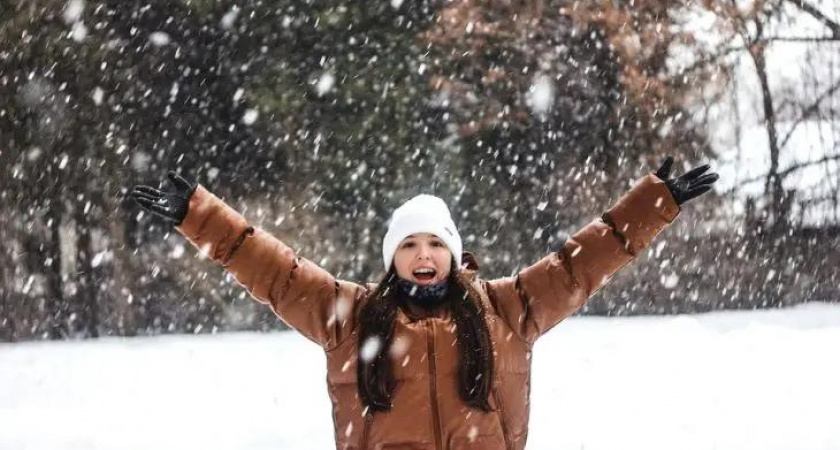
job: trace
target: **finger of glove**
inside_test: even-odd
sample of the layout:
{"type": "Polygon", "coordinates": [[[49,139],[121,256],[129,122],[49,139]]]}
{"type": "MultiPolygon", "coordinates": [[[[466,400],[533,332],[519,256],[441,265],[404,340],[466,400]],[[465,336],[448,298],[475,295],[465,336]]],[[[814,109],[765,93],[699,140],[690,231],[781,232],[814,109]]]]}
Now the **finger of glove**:
{"type": "Polygon", "coordinates": [[[719,179],[719,175],[716,173],[710,173],[700,177],[693,181],[693,185],[699,185],[703,184],[706,185],[710,185],[719,179]]]}
{"type": "Polygon", "coordinates": [[[686,191],[691,187],[691,182],[680,177],[674,179],[668,180],[668,184],[670,185],[671,189],[675,191],[682,192],[686,191]]]}
{"type": "Polygon", "coordinates": [[[697,188],[694,188],[687,192],[685,196],[686,201],[697,197],[707,192],[713,188],[709,185],[704,185],[697,188]]]}
{"type": "Polygon", "coordinates": [[[155,206],[160,206],[167,207],[169,206],[165,199],[159,200],[152,199],[141,197],[133,197],[136,202],[142,207],[147,209],[151,209],[155,206]]]}
{"type": "Polygon", "coordinates": [[[181,192],[188,192],[192,190],[192,185],[182,177],[178,175],[173,171],[168,172],[168,177],[172,184],[181,192]]]}
{"type": "Polygon", "coordinates": [[[655,172],[656,176],[662,180],[665,180],[669,178],[673,163],[674,159],[669,155],[663,162],[660,168],[655,172]]]}
{"type": "Polygon", "coordinates": [[[139,193],[132,193],[132,198],[137,200],[141,199],[148,202],[152,204],[162,204],[167,202],[167,199],[163,197],[152,196],[147,194],[139,193]]]}
{"type": "Polygon", "coordinates": [[[154,203],[150,203],[145,200],[138,200],[138,204],[139,202],[143,208],[154,213],[162,216],[169,219],[174,219],[171,212],[168,207],[160,204],[154,203]]]}
{"type": "Polygon", "coordinates": [[[170,220],[174,221],[176,220],[173,214],[170,210],[159,205],[153,205],[149,210],[154,213],[163,217],[170,220]]]}
{"type": "Polygon", "coordinates": [[[132,190],[132,194],[136,192],[153,195],[162,197],[164,195],[163,192],[150,186],[141,185],[135,186],[132,190]]]}
{"type": "Polygon", "coordinates": [[[166,196],[163,192],[156,190],[152,188],[146,189],[142,189],[136,188],[130,192],[130,195],[135,196],[143,196],[155,198],[162,198],[166,196]]]}
{"type": "Polygon", "coordinates": [[[682,179],[692,180],[700,176],[710,168],[710,165],[706,164],[705,165],[695,168],[681,176],[682,179]]]}

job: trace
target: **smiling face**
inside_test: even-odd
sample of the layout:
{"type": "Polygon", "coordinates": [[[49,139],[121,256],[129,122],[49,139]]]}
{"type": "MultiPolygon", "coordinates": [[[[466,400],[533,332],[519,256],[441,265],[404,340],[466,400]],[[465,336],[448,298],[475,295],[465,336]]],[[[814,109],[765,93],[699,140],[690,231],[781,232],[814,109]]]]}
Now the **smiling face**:
{"type": "Polygon", "coordinates": [[[452,254],[443,241],[435,235],[427,233],[418,233],[407,237],[399,244],[394,256],[394,263],[398,276],[419,285],[428,285],[440,282],[448,278],[452,264],[452,254]]]}

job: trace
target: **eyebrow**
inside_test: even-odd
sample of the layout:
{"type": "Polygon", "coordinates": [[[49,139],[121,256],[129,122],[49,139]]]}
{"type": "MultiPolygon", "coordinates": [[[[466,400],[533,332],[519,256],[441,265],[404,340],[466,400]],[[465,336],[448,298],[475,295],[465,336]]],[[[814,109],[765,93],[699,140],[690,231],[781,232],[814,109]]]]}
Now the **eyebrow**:
{"type": "MultiPolygon", "coordinates": [[[[403,239],[408,239],[417,238],[417,236],[416,234],[412,234],[407,236],[403,239]]],[[[430,239],[442,241],[443,240],[439,237],[435,235],[432,235],[430,239]]]]}

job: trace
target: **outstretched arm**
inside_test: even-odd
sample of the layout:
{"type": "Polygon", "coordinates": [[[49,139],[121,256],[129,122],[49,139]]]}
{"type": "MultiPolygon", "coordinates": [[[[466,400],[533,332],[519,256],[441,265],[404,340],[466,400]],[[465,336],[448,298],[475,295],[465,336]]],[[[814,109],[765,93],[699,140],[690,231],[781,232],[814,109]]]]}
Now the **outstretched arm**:
{"type": "Polygon", "coordinates": [[[499,314],[523,340],[531,343],[558,323],[576,311],[618,271],[637,257],[665,227],[679,215],[681,203],[710,190],[717,177],[716,173],[700,176],[709,166],[699,167],[672,181],[668,176],[673,159],[669,157],[658,171],[644,176],[611,208],[599,218],[586,225],[567,241],[561,251],[550,254],[535,264],[524,269],[515,276],[488,281],[487,288],[490,298],[499,314]]]}
{"type": "Polygon", "coordinates": [[[297,256],[292,249],[268,233],[250,226],[244,217],[200,185],[193,185],[171,172],[169,177],[175,187],[175,192],[163,192],[148,186],[136,186],[130,194],[142,207],[175,223],[177,230],[206,255],[221,264],[256,300],[269,305],[283,321],[326,349],[336,347],[353,329],[354,310],[365,289],[361,286],[338,280],[311,261],[297,256]]]}

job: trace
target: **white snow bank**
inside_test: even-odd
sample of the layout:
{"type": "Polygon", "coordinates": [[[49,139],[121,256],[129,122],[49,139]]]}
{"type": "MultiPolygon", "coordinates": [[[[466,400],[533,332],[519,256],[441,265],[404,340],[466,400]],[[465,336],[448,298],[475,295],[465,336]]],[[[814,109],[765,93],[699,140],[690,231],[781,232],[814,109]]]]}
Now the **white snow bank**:
{"type": "MultiPolygon", "coordinates": [[[[840,305],[808,304],[785,310],[716,313],[691,316],[616,318],[575,317],[560,325],[537,343],[534,354],[531,426],[528,450],[596,449],[840,449],[840,357],[840,305]]],[[[295,333],[239,334],[122,339],[77,342],[1,344],[0,352],[0,448],[7,450],[38,449],[306,449],[334,449],[330,409],[325,384],[325,359],[319,348],[295,333]]]]}

